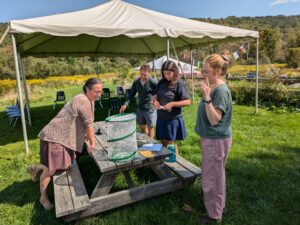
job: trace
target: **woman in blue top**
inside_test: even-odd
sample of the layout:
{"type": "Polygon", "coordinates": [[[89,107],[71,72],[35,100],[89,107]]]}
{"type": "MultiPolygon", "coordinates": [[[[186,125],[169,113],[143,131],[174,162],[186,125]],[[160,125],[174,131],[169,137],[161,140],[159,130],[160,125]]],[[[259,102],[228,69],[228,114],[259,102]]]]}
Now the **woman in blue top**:
{"type": "Polygon", "coordinates": [[[189,94],[182,80],[179,79],[179,73],[177,65],[172,61],[166,61],[162,66],[161,71],[162,75],[162,79],[158,82],[156,93],[153,97],[152,102],[158,111],[157,112],[156,138],[162,141],[162,143],[166,148],[170,144],[177,140],[183,140],[186,136],[186,131],[182,113],[182,107],[190,105],[190,100],[189,94]]]}
{"type": "Polygon", "coordinates": [[[200,137],[202,152],[202,170],[201,174],[202,180],[202,187],[204,202],[208,217],[201,217],[201,224],[212,221],[212,220],[217,221],[221,220],[224,207],[225,207],[226,186],[225,175],[225,165],[228,153],[231,147],[232,139],[231,140],[232,133],[231,129],[232,117],[232,101],[231,94],[223,78],[226,75],[229,62],[227,55],[212,54],[204,59],[204,61],[202,73],[206,81],[200,83],[200,89],[202,93],[202,100],[199,105],[195,130],[200,137]]]}

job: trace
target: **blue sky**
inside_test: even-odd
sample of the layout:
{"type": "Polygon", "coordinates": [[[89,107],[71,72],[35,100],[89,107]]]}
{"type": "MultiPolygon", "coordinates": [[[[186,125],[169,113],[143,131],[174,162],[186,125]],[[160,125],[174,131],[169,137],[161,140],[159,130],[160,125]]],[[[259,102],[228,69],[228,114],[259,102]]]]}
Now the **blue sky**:
{"type": "MultiPolygon", "coordinates": [[[[253,16],[282,15],[300,15],[300,0],[221,0],[125,0],[128,2],[139,6],[174,15],[189,18],[209,18],[224,18],[230,16],[253,16]]],[[[22,19],[43,16],[60,13],[75,11],[92,7],[107,1],[108,0],[0,0],[0,22],[6,22],[15,19],[22,19]]]]}

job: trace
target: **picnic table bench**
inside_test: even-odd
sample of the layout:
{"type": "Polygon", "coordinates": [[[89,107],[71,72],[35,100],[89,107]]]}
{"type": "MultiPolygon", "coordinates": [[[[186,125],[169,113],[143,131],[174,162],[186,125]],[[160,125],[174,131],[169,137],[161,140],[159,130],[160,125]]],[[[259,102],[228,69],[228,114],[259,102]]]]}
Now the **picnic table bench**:
{"type": "MultiPolygon", "coordinates": [[[[55,202],[56,217],[63,217],[66,221],[70,221],[89,216],[125,205],[142,200],[180,189],[193,184],[196,178],[201,175],[201,169],[188,161],[182,157],[178,156],[176,162],[165,162],[166,157],[171,154],[166,148],[162,147],[160,151],[155,152],[147,158],[139,153],[138,157],[130,161],[125,161],[115,162],[108,159],[107,150],[107,128],[105,122],[94,122],[94,130],[96,131],[100,128],[102,134],[95,134],[96,144],[96,148],[91,155],[101,173],[100,174],[99,180],[89,197],[87,193],[77,164],[75,159],[70,170],[61,172],[54,175],[53,179],[55,202]],[[161,180],[140,186],[135,185],[130,175],[129,171],[143,167],[150,167],[161,180]],[[112,187],[119,173],[123,175],[127,183],[128,189],[122,190],[114,193],[110,193],[112,187]]],[[[141,133],[137,133],[137,137],[138,145],[153,142],[147,135],[141,133]]]]}

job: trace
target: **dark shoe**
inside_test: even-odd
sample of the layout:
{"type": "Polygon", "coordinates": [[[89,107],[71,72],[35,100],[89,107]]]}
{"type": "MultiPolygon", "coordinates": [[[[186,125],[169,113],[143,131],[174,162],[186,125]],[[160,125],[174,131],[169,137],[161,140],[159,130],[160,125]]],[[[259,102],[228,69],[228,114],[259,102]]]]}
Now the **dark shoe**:
{"type": "Polygon", "coordinates": [[[223,208],[223,212],[222,213],[223,215],[227,213],[227,212],[226,208],[223,208]]]}
{"type": "Polygon", "coordinates": [[[199,218],[198,217],[197,222],[199,225],[204,224],[215,224],[215,223],[217,224],[222,222],[222,220],[220,219],[213,219],[206,216],[203,216],[199,218]]]}

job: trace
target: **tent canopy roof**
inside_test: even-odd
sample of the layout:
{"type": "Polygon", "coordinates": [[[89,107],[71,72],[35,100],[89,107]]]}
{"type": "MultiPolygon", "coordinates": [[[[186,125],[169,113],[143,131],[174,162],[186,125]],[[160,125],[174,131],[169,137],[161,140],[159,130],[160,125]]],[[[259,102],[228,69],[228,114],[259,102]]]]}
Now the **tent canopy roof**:
{"type": "Polygon", "coordinates": [[[67,55],[123,55],[127,54],[132,55],[155,55],[166,51],[167,48],[165,39],[168,37],[173,41],[175,48],[191,47],[200,46],[214,41],[214,39],[221,39],[230,40],[235,38],[248,37],[258,38],[259,33],[255,31],[235,28],[212,24],[169,15],[139,7],[129,3],[119,0],[112,0],[98,6],[88,9],[75,12],[42,17],[22,20],[14,20],[10,22],[10,32],[15,34],[19,51],[23,56],[32,55],[46,56],[51,55],[56,55],[60,56],[67,55]]]}
{"type": "MultiPolygon", "coordinates": [[[[190,73],[191,71],[191,64],[186,63],[181,61],[179,61],[170,57],[168,59],[168,57],[164,55],[164,56],[158,58],[151,61],[147,63],[150,67],[151,69],[160,70],[162,66],[163,63],[168,60],[175,62],[175,63],[180,65],[179,68],[180,73],[190,73]],[[184,71],[181,71],[181,67],[182,69],[184,71]],[[154,69],[153,67],[154,65],[154,69]]],[[[196,66],[192,66],[193,72],[195,72],[196,66]]],[[[140,67],[141,66],[133,68],[136,70],[140,70],[140,67]]]]}

